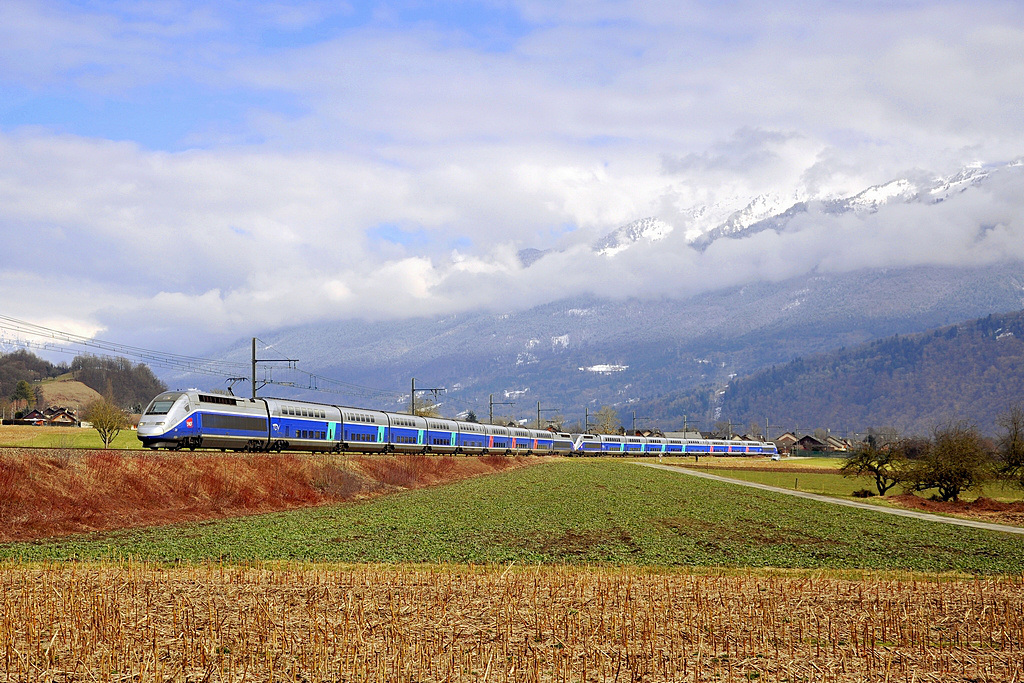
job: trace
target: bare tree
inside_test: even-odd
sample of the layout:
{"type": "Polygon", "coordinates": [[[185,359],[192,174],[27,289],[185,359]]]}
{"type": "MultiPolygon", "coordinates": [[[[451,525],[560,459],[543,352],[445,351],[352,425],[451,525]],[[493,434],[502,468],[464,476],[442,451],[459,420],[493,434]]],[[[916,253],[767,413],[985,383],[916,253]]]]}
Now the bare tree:
{"type": "Polygon", "coordinates": [[[595,423],[595,429],[598,433],[609,434],[615,434],[620,428],[621,424],[618,416],[615,410],[609,406],[604,406],[594,415],[595,423]]]}
{"type": "Polygon", "coordinates": [[[845,477],[872,475],[875,479],[875,484],[879,495],[883,496],[905,478],[908,462],[898,444],[882,442],[872,439],[861,444],[848,454],[840,471],[845,477]]]}
{"type": "Polygon", "coordinates": [[[952,423],[935,430],[930,446],[912,465],[907,474],[907,482],[917,491],[937,489],[939,498],[943,501],[957,501],[962,493],[983,483],[992,473],[992,454],[976,427],[963,423],[952,423]]]}
{"type": "Polygon", "coordinates": [[[1005,431],[999,438],[997,442],[997,456],[999,460],[999,474],[1013,482],[1018,486],[1024,489],[1024,405],[1015,404],[997,418],[997,422],[1005,431]]]}
{"type": "Polygon", "coordinates": [[[415,413],[417,416],[434,418],[440,418],[441,416],[438,410],[438,407],[434,401],[428,398],[422,398],[417,400],[415,409],[415,413]]]}
{"type": "Polygon", "coordinates": [[[131,423],[129,415],[107,398],[102,398],[90,403],[84,411],[83,419],[91,423],[100,435],[105,448],[109,448],[110,444],[122,430],[128,427],[131,423]]]}

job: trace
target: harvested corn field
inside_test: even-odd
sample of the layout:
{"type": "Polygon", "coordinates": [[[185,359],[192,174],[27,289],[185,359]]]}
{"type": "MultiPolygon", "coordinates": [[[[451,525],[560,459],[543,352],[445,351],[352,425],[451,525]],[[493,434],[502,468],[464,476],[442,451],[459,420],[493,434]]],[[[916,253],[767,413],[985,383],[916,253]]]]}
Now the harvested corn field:
{"type": "Polygon", "coordinates": [[[8,680],[259,681],[281,680],[330,681],[710,681],[1020,681],[1024,675],[1024,595],[1021,578],[958,578],[871,574],[851,579],[803,573],[709,573],[543,567],[263,565],[37,564],[0,564],[0,662],[8,680]]]}

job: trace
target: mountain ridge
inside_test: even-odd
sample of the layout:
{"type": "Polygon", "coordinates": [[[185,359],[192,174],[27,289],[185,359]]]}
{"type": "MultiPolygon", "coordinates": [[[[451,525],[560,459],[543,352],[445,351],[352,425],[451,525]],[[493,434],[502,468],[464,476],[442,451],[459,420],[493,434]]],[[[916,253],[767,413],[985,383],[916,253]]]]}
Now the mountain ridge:
{"type": "Polygon", "coordinates": [[[975,424],[986,433],[996,433],[996,418],[1014,404],[1024,403],[1024,310],[986,316],[907,335],[895,335],[853,346],[803,357],[691,393],[678,392],[641,404],[646,414],[668,420],[673,413],[688,415],[691,422],[709,428],[717,421],[730,421],[735,424],[763,424],[766,418],[780,429],[792,430],[825,427],[844,432],[864,432],[871,428],[894,428],[902,434],[924,435],[944,423],[963,421],[975,424]]]}

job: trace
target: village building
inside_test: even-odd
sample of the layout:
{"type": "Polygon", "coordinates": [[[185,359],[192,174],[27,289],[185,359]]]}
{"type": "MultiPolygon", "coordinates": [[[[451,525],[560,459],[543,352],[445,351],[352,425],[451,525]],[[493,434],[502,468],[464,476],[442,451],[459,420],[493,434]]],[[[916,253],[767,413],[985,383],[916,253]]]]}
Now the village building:
{"type": "Polygon", "coordinates": [[[16,424],[42,426],[80,426],[81,423],[77,416],[76,411],[71,408],[52,406],[43,410],[33,409],[24,414],[13,422],[16,424]]]}

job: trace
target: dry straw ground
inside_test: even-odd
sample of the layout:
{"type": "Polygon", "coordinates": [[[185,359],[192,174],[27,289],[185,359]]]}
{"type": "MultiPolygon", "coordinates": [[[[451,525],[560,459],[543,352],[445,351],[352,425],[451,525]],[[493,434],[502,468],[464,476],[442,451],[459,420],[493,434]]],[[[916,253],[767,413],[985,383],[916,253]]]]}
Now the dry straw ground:
{"type": "Polygon", "coordinates": [[[1024,594],[1020,578],[934,579],[872,575],[859,580],[779,573],[728,574],[660,573],[633,569],[420,567],[311,565],[274,567],[215,565],[170,568],[143,564],[80,564],[28,565],[0,564],[0,664],[8,681],[741,681],[1020,681],[1024,675],[1024,594]]]}

